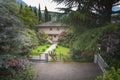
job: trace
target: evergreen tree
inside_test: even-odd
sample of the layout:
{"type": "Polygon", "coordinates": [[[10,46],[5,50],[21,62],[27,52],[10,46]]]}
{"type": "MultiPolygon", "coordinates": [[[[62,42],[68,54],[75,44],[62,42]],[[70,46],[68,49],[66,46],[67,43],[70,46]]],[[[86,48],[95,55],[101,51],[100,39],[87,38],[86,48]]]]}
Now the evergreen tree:
{"type": "Polygon", "coordinates": [[[21,10],[23,11],[18,15],[24,22],[26,24],[30,26],[34,26],[36,24],[37,20],[37,18],[33,11],[31,11],[29,7],[25,7],[21,10]]]}
{"type": "Polygon", "coordinates": [[[46,6],[45,8],[44,14],[45,20],[45,22],[49,21],[49,14],[46,6]]]}
{"type": "MultiPolygon", "coordinates": [[[[67,8],[72,8],[77,6],[77,11],[80,11],[78,12],[85,14],[83,13],[87,13],[89,15],[93,15],[94,14],[98,19],[99,17],[99,21],[97,18],[97,20],[100,25],[103,24],[103,25],[107,23],[110,23],[111,21],[112,7],[120,4],[115,4],[118,3],[120,0],[52,0],[58,3],[64,3],[67,8]],[[98,14],[95,14],[96,13],[98,14]]],[[[92,18],[94,18],[93,16],[92,18]]]]}
{"type": "Polygon", "coordinates": [[[34,6],[33,11],[37,17],[37,8],[35,7],[34,6]]]}
{"type": "Polygon", "coordinates": [[[31,4],[29,7],[32,12],[32,9],[31,4]]]}
{"type": "Polygon", "coordinates": [[[51,15],[49,15],[48,20],[51,21],[51,15]]]}
{"type": "Polygon", "coordinates": [[[40,6],[40,3],[39,5],[38,16],[38,22],[40,22],[42,18],[40,6]]]}
{"type": "Polygon", "coordinates": [[[21,2],[20,6],[19,13],[21,13],[23,6],[21,2]]]}

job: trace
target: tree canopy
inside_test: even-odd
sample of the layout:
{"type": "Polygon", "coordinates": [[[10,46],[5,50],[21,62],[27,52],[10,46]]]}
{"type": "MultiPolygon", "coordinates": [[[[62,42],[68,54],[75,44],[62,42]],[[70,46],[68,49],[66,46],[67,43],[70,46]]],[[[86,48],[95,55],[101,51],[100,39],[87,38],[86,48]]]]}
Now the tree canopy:
{"type": "Polygon", "coordinates": [[[47,7],[45,7],[45,8],[44,14],[45,22],[49,21],[49,13],[47,9],[47,7]]]}
{"type": "Polygon", "coordinates": [[[42,17],[40,5],[39,3],[38,15],[38,21],[39,23],[42,19],[42,17]]]}
{"type": "Polygon", "coordinates": [[[112,7],[118,4],[115,4],[119,2],[119,0],[54,0],[52,1],[56,2],[60,4],[60,3],[64,3],[66,7],[71,9],[72,8],[77,7],[77,11],[79,11],[81,13],[90,13],[88,15],[94,14],[98,19],[97,20],[99,24],[103,24],[108,23],[111,21],[112,7]]]}
{"type": "Polygon", "coordinates": [[[23,7],[21,11],[21,14],[20,12],[18,16],[24,21],[24,23],[30,26],[34,26],[36,24],[37,20],[37,18],[34,12],[32,11],[31,10],[29,7],[23,7]]]}

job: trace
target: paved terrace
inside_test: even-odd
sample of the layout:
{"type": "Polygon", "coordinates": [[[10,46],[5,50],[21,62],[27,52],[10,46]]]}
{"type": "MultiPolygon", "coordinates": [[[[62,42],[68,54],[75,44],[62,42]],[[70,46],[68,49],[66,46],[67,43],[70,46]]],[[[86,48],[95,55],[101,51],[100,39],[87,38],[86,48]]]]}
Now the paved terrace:
{"type": "Polygon", "coordinates": [[[96,64],[92,63],[85,63],[69,62],[53,62],[43,63],[37,62],[33,62],[33,64],[35,72],[35,79],[33,80],[95,80],[96,76],[101,75],[102,73],[98,66],[96,64]]]}

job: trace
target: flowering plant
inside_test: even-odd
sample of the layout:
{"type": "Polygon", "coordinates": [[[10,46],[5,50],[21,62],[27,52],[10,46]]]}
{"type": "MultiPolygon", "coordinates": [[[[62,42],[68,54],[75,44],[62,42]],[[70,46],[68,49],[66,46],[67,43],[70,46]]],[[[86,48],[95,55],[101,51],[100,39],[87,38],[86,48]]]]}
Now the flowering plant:
{"type": "Polygon", "coordinates": [[[27,69],[30,65],[30,63],[28,59],[26,58],[24,58],[19,56],[19,57],[11,55],[1,55],[0,58],[0,74],[6,74],[3,72],[6,72],[8,74],[13,74],[19,71],[23,71],[27,69]]]}

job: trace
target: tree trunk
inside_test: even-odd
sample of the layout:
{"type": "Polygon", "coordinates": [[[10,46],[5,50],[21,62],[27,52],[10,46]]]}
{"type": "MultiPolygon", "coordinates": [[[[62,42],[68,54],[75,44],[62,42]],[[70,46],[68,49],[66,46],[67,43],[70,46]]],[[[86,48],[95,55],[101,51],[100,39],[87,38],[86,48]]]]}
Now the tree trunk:
{"type": "Polygon", "coordinates": [[[114,2],[113,0],[106,0],[104,5],[105,7],[105,8],[102,15],[101,21],[102,23],[100,24],[104,24],[112,22],[111,21],[112,8],[112,6],[114,2]]]}

